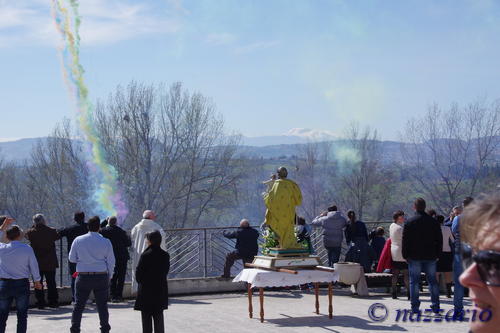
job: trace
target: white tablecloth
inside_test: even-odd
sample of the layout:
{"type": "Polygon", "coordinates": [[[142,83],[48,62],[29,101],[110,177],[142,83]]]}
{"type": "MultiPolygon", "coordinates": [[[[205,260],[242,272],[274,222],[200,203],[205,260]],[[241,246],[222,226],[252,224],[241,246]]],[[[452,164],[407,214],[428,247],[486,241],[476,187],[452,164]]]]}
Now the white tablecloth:
{"type": "Polygon", "coordinates": [[[339,275],[337,272],[328,272],[316,270],[298,270],[298,274],[294,274],[264,270],[252,268],[244,269],[233,279],[233,282],[248,282],[254,287],[260,288],[267,287],[278,287],[299,285],[309,283],[326,283],[338,281],[339,275]]]}

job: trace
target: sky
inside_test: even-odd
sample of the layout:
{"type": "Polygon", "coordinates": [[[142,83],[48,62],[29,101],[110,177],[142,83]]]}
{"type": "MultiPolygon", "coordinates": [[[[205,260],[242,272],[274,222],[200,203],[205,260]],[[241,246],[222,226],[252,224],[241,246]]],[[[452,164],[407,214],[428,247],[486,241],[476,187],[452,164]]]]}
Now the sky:
{"type": "MultiPolygon", "coordinates": [[[[126,85],[133,80],[150,84],[182,82],[185,88],[211,98],[224,118],[227,130],[247,136],[281,135],[293,128],[307,128],[330,131],[339,136],[352,121],[377,129],[382,139],[395,140],[409,118],[421,116],[432,102],[446,107],[455,102],[463,104],[486,98],[490,100],[500,98],[500,0],[426,1],[245,0],[85,0],[80,3],[81,25],[81,60],[92,100],[104,98],[119,85],[126,85]]],[[[0,0],[0,97],[1,141],[17,138],[46,136],[64,118],[74,119],[75,108],[63,81],[59,52],[61,41],[54,24],[49,0],[0,0]]]]}

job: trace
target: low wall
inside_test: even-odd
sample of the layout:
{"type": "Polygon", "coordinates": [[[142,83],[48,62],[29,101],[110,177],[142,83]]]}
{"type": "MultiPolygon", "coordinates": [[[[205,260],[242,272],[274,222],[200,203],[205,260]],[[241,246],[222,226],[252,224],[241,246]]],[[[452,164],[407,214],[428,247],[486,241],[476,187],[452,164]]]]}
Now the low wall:
{"type": "MultiPolygon", "coordinates": [[[[168,280],[169,286],[169,295],[185,295],[204,294],[229,292],[244,291],[245,289],[244,283],[233,283],[231,279],[224,279],[216,277],[211,278],[193,278],[171,279],[168,280]]],[[[59,303],[64,304],[71,303],[71,287],[64,287],[62,288],[58,288],[59,296],[59,303]]],[[[131,291],[131,284],[126,282],[123,294],[124,298],[133,298],[131,291]]],[[[36,299],[32,290],[30,298],[30,304],[35,306],[36,299]]]]}

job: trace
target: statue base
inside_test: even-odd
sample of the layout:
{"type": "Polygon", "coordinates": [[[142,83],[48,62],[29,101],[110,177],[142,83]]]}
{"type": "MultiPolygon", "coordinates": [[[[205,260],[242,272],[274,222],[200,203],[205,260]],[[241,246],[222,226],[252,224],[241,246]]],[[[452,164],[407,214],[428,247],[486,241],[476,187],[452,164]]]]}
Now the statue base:
{"type": "Polygon", "coordinates": [[[292,248],[288,249],[276,248],[270,248],[269,251],[268,256],[275,257],[294,257],[309,256],[310,254],[308,249],[300,248],[292,248]]]}
{"type": "Polygon", "coordinates": [[[308,253],[305,255],[298,255],[292,256],[288,255],[284,256],[255,256],[252,267],[269,269],[286,268],[303,268],[303,269],[316,267],[321,265],[319,257],[310,255],[308,253]]]}

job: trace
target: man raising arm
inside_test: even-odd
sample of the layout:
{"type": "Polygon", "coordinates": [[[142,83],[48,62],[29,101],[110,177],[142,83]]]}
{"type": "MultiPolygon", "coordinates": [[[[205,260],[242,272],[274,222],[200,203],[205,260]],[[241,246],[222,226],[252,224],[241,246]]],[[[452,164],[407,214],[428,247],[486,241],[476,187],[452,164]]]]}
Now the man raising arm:
{"type": "Polygon", "coordinates": [[[0,243],[0,333],[4,333],[12,301],[15,299],[17,311],[17,332],[22,333],[27,331],[27,320],[30,288],[29,283],[29,278],[33,277],[35,288],[39,290],[42,288],[40,281],[39,268],[32,247],[19,241],[23,239],[23,230],[16,225],[11,226],[15,219],[3,216],[0,219],[0,239],[5,235],[9,243],[0,243]]]}

